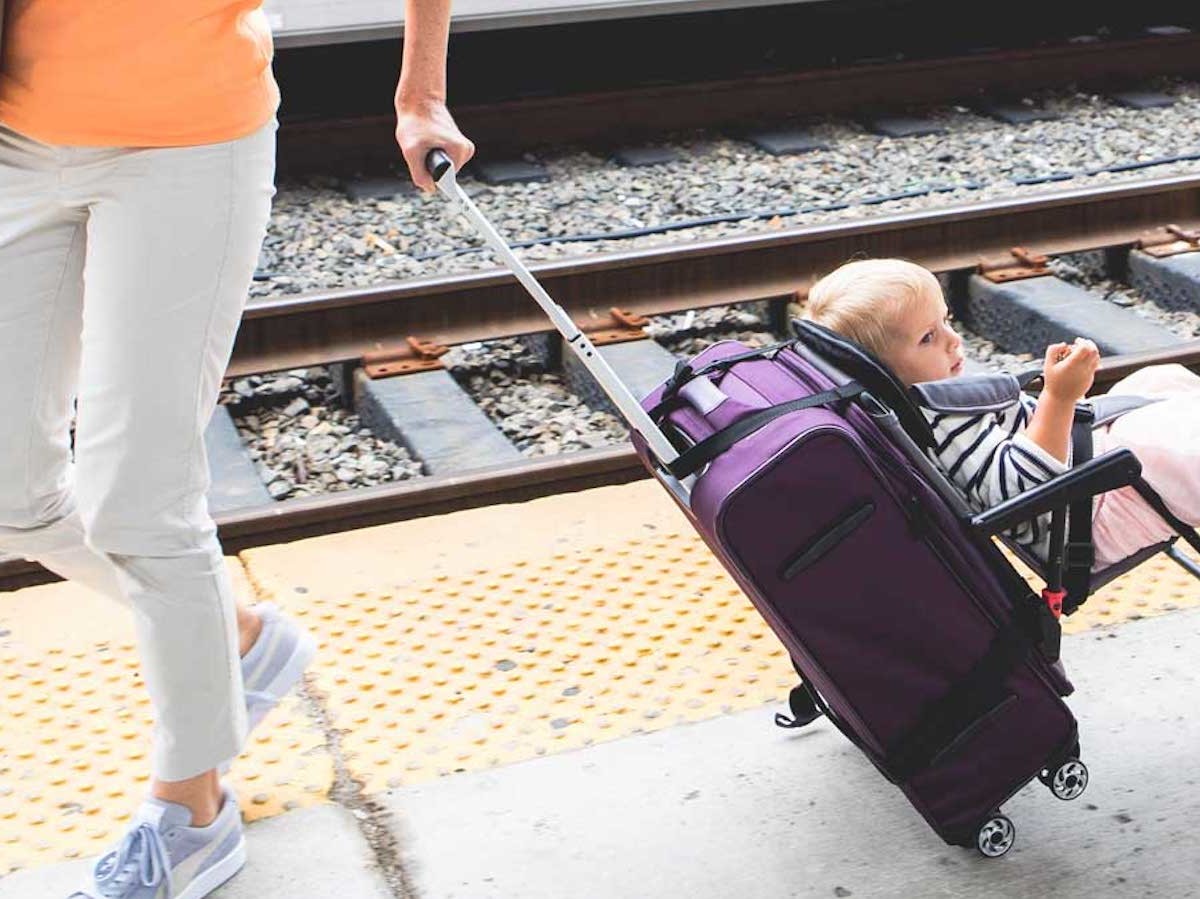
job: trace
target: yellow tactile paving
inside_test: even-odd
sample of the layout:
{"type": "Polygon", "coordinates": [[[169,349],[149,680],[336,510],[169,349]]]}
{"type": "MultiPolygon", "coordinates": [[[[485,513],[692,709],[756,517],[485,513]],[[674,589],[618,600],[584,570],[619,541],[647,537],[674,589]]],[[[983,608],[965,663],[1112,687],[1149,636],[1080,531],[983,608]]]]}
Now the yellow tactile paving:
{"type": "MultiPolygon", "coordinates": [[[[340,730],[348,769],[371,792],[459,771],[482,768],[779,700],[794,681],[788,660],[768,629],[658,486],[643,482],[498,508],[478,510],[246,552],[242,557],[256,588],[305,618],[320,638],[322,650],[313,680],[340,730]]],[[[1065,625],[1071,631],[1200,603],[1200,585],[1165,557],[1104,590],[1065,625]]]]}
{"type": "MultiPolygon", "coordinates": [[[[131,615],[108,599],[73,584],[59,583],[0,594],[0,692],[4,707],[0,719],[0,876],[16,869],[102,851],[117,835],[147,788],[151,711],[139,673],[131,615]]],[[[332,782],[332,767],[320,729],[299,709],[298,700],[288,700],[265,722],[249,750],[235,764],[230,774],[249,820],[325,800],[332,782]]],[[[251,595],[240,562],[232,559],[228,562],[241,596],[251,595]]]]}

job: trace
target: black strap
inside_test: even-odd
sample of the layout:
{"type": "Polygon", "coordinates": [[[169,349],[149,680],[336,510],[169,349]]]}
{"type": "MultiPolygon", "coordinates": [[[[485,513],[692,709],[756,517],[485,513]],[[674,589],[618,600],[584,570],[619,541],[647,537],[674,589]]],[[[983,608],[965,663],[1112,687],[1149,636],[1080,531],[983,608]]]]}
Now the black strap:
{"type": "Polygon", "coordinates": [[[872,752],[855,732],[848,727],[828,705],[793,658],[792,664],[801,680],[800,684],[789,693],[789,706],[794,717],[790,720],[777,712],[775,720],[777,726],[788,728],[797,728],[805,726],[823,715],[854,745],[863,753],[872,756],[872,752]]]}
{"type": "MultiPolygon", "coordinates": [[[[1168,524],[1195,550],[1200,552],[1200,534],[1196,529],[1177,517],[1169,509],[1158,493],[1142,478],[1138,476],[1131,485],[1154,511],[1168,524]]],[[[1188,565],[1183,566],[1189,570],[1188,565]]]]}
{"type": "Polygon", "coordinates": [[[780,713],[775,714],[775,724],[780,727],[789,729],[800,728],[810,724],[822,716],[822,712],[818,705],[813,691],[808,687],[807,683],[803,681],[790,691],[788,700],[791,717],[780,713]]]}
{"type": "MultiPolygon", "coordinates": [[[[927,704],[913,727],[899,739],[880,765],[886,775],[896,783],[904,783],[923,770],[981,718],[990,713],[1006,698],[1005,682],[1016,665],[1026,657],[1031,645],[1016,623],[1011,623],[996,634],[984,655],[940,698],[927,704]]],[[[777,712],[775,725],[786,728],[801,728],[823,715],[845,736],[864,753],[874,755],[863,742],[828,706],[793,660],[793,666],[801,677],[801,683],[789,693],[789,706],[792,718],[777,712]]]]}
{"type": "Polygon", "coordinates": [[[911,730],[901,738],[888,754],[883,767],[898,783],[903,783],[928,766],[937,755],[976,720],[990,711],[1004,698],[1004,683],[1012,670],[1028,653],[1031,645],[1013,622],[995,635],[987,651],[972,667],[970,671],[939,699],[928,704],[911,730]]]}
{"type": "Polygon", "coordinates": [[[723,371],[738,363],[771,355],[783,348],[791,345],[792,340],[752,349],[710,362],[696,369],[692,368],[690,362],[684,361],[677,362],[674,372],[666,384],[659,403],[650,409],[648,413],[653,420],[657,420],[679,402],[678,393],[679,389],[690,381],[698,377],[702,377],[717,371],[723,371]]]}
{"type": "Polygon", "coordinates": [[[744,417],[692,446],[666,467],[674,477],[681,479],[686,478],[741,440],[782,416],[808,408],[846,401],[862,393],[865,388],[856,382],[850,382],[839,387],[810,396],[790,401],[763,409],[744,417]]]}
{"type": "MultiPolygon", "coordinates": [[[[1067,592],[1063,606],[1063,614],[1071,614],[1087,600],[1091,589],[1091,570],[1094,560],[1094,548],[1092,538],[1092,521],[1093,497],[1085,497],[1069,506],[1067,541],[1065,547],[1063,575],[1063,587],[1067,592]]],[[[1089,411],[1086,415],[1082,411],[1076,415],[1071,432],[1073,467],[1086,463],[1093,458],[1093,419],[1089,411]]]]}

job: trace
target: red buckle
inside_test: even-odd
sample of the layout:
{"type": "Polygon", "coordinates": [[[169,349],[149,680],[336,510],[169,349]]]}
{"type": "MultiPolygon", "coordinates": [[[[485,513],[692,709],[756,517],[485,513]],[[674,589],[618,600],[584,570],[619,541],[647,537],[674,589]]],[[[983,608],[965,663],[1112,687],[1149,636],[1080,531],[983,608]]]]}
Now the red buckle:
{"type": "Polygon", "coordinates": [[[1054,590],[1045,587],[1042,591],[1042,597],[1050,611],[1056,619],[1061,617],[1063,607],[1063,603],[1067,593],[1066,589],[1054,590]]]}

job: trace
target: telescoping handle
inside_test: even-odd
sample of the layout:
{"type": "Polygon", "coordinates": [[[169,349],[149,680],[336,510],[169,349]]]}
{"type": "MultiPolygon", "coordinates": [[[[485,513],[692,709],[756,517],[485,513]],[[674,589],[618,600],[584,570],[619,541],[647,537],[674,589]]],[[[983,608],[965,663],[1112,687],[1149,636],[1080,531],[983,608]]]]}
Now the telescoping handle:
{"type": "Polygon", "coordinates": [[[426,166],[441,193],[459,205],[487,243],[513,273],[543,310],[631,427],[644,438],[661,466],[665,466],[680,456],[678,452],[586,336],[566,313],[546,292],[457,183],[453,163],[444,151],[434,148],[426,156],[426,166]]]}

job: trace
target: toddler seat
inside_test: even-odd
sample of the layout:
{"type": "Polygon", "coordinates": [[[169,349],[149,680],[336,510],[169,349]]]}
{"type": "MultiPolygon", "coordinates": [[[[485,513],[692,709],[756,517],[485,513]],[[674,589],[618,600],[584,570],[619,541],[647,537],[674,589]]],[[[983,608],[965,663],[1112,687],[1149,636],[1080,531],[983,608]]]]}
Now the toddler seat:
{"type": "MultiPolygon", "coordinates": [[[[1162,551],[1199,579],[1200,567],[1175,545],[1181,537],[1200,552],[1200,534],[1169,511],[1159,496],[1141,477],[1141,465],[1130,450],[1119,449],[1091,458],[1091,430],[1149,401],[1130,396],[1094,397],[1079,404],[1072,436],[1076,459],[1072,469],[981,513],[970,508],[961,492],[933,462],[928,452],[935,444],[932,430],[920,407],[951,412],[975,413],[1001,409],[1016,402],[1019,391],[1040,378],[1040,371],[1017,376],[1006,374],[967,376],[905,388],[880,359],[856,343],[814,322],[796,319],[792,326],[798,340],[794,349],[839,385],[853,380],[863,385],[881,411],[877,418],[935,490],[947,502],[968,529],[983,537],[997,537],[1047,585],[1042,596],[1058,595],[1062,613],[1071,614],[1096,590],[1162,551]],[[1098,571],[1092,572],[1091,503],[1097,494],[1131,485],[1177,533],[1169,540],[1150,546],[1098,571]],[[1052,514],[1050,558],[1044,560],[1005,534],[1012,527],[1048,512],[1052,514]]],[[[1044,628],[1052,656],[1057,656],[1057,627],[1044,628]]]]}

